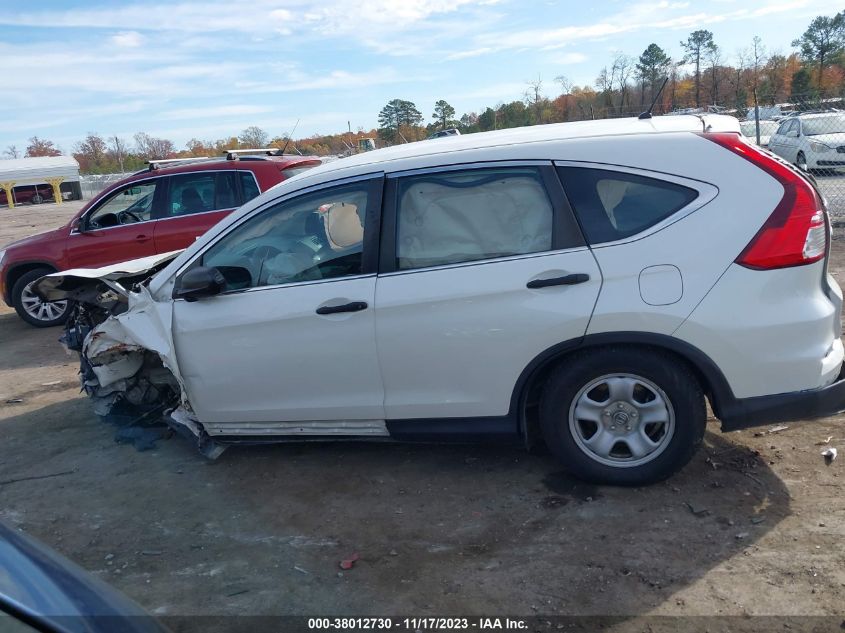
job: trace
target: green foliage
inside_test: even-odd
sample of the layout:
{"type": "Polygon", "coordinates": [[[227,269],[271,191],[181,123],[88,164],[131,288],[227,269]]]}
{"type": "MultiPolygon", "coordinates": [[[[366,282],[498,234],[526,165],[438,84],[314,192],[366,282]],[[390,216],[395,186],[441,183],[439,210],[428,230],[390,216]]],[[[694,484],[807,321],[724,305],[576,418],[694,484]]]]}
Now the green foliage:
{"type": "Polygon", "coordinates": [[[403,139],[402,127],[417,127],[422,123],[423,117],[413,102],[399,99],[393,99],[384,106],[379,114],[378,119],[379,126],[378,131],[379,136],[390,144],[398,142],[403,139]]]}
{"type": "Polygon", "coordinates": [[[694,75],[695,83],[695,103],[696,107],[700,107],[701,102],[700,97],[701,63],[702,57],[716,48],[713,38],[712,32],[705,30],[697,30],[690,34],[686,41],[682,41],[680,44],[685,51],[684,63],[693,63],[695,67],[694,75]]]}
{"type": "Polygon", "coordinates": [[[653,97],[660,84],[668,73],[671,62],[670,58],[661,47],[655,43],[651,43],[639,57],[636,64],[636,68],[637,74],[642,81],[643,87],[646,85],[650,86],[651,97],[653,97]]]}
{"type": "Polygon", "coordinates": [[[793,46],[799,48],[803,58],[808,61],[812,60],[818,64],[818,84],[821,88],[824,69],[827,63],[842,55],[845,48],[845,10],[832,17],[820,16],[814,18],[802,36],[792,42],[793,46]]]}
{"type": "Polygon", "coordinates": [[[432,117],[438,121],[442,130],[447,129],[456,113],[455,109],[447,102],[441,99],[435,103],[434,112],[432,117]]]}

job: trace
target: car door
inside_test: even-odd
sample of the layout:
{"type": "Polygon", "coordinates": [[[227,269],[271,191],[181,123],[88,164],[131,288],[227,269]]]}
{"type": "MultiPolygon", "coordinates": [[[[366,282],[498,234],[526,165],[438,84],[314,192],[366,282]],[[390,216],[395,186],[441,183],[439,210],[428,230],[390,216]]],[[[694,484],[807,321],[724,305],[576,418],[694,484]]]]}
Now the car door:
{"type": "Polygon", "coordinates": [[[389,420],[420,420],[436,418],[484,418],[506,416],[511,410],[511,398],[521,373],[539,354],[558,344],[575,341],[584,335],[601,286],[601,273],[579,230],[556,175],[548,163],[533,163],[490,166],[476,166],[390,176],[387,184],[380,271],[376,291],[376,333],[385,389],[385,414],[389,420]]]}
{"type": "Polygon", "coordinates": [[[162,205],[161,178],[133,182],[117,189],[106,196],[81,218],[79,225],[70,233],[66,245],[68,259],[72,267],[97,267],[155,254],[154,233],[157,215],[162,205]]]}
{"type": "Polygon", "coordinates": [[[174,300],[173,335],[180,369],[193,410],[210,434],[277,434],[286,432],[360,434],[384,434],[383,388],[375,346],[374,308],[379,217],[382,180],[380,175],[321,187],[267,206],[243,221],[210,246],[193,264],[219,268],[229,279],[225,293],[193,302],[174,300]],[[316,430],[283,425],[291,421],[317,421],[316,430]]]}
{"type": "Polygon", "coordinates": [[[166,180],[166,194],[160,217],[156,223],[154,236],[156,252],[163,253],[188,247],[191,243],[240,205],[240,196],[236,179],[235,170],[230,171],[197,171],[169,176],[166,180]]]}
{"type": "Polygon", "coordinates": [[[798,146],[799,140],[798,135],[799,121],[794,119],[790,121],[788,126],[784,131],[781,141],[782,152],[779,154],[788,161],[793,163],[797,161],[798,146]]]}

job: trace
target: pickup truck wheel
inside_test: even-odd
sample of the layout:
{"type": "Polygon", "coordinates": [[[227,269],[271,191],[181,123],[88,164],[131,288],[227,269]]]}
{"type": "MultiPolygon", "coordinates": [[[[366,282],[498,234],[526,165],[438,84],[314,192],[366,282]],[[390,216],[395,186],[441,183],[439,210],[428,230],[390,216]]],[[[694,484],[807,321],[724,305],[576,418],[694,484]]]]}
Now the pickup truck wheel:
{"type": "Polygon", "coordinates": [[[48,268],[40,268],[26,272],[20,277],[12,288],[12,301],[17,314],[26,322],[37,327],[50,327],[63,324],[67,319],[70,309],[68,301],[57,301],[49,302],[43,300],[33,292],[32,285],[39,278],[54,271],[48,268]]]}
{"type": "Polygon", "coordinates": [[[540,421],[543,435],[550,450],[574,476],[596,483],[619,485],[645,485],[665,479],[688,463],[701,443],[706,425],[705,401],[701,388],[689,369],[669,355],[655,351],[618,347],[583,352],[566,360],[548,379],[540,400],[540,421]]]}

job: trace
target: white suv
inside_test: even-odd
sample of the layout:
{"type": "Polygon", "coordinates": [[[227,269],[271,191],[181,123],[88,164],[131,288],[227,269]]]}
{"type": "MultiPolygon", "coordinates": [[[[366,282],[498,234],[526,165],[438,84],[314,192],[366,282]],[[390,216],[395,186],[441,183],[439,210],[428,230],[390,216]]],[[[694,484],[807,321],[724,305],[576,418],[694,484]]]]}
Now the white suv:
{"type": "Polygon", "coordinates": [[[93,271],[70,271],[45,277],[37,286],[43,297],[78,301],[64,338],[68,347],[82,351],[83,382],[99,413],[149,414],[164,410],[169,424],[197,441],[204,454],[216,457],[228,444],[297,439],[369,438],[407,440],[512,439],[530,446],[542,441],[577,476],[593,481],[635,485],[664,479],[689,461],[704,435],[706,398],[725,430],[829,414],[845,408],[840,289],[827,272],[829,224],[820,195],[799,171],[744,141],[734,118],[683,116],[539,126],[408,144],[332,162],[284,182],[236,211],[167,264],[156,258],[93,271]]]}

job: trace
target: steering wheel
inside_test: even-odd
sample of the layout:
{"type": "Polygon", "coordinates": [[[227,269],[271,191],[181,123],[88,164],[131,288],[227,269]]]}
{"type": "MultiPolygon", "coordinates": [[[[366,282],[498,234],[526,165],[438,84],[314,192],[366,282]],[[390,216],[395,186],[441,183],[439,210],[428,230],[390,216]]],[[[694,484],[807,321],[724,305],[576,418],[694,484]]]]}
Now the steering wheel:
{"type": "Polygon", "coordinates": [[[143,218],[134,212],[128,209],[126,209],[117,213],[117,218],[120,225],[127,223],[123,220],[127,217],[131,218],[135,222],[144,222],[143,218]]]}

